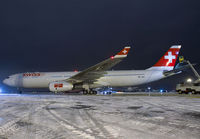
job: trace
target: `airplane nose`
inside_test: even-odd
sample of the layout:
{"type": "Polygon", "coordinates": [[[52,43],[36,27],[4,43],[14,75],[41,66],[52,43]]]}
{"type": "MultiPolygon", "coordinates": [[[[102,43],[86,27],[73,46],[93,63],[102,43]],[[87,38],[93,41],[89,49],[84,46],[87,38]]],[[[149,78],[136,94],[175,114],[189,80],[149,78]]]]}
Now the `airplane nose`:
{"type": "Polygon", "coordinates": [[[4,78],[3,83],[9,86],[15,86],[15,84],[14,80],[10,79],[5,79],[4,78]]]}
{"type": "Polygon", "coordinates": [[[4,79],[3,82],[4,84],[8,85],[8,79],[4,79]]]}

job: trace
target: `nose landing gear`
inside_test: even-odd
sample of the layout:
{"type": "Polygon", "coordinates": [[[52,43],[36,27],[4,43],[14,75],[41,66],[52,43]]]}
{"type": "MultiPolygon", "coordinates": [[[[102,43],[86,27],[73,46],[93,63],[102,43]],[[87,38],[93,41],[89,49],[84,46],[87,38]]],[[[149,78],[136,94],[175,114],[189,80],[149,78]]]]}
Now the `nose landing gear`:
{"type": "Polygon", "coordinates": [[[20,94],[22,94],[22,92],[21,88],[17,88],[17,92],[20,94]]]}

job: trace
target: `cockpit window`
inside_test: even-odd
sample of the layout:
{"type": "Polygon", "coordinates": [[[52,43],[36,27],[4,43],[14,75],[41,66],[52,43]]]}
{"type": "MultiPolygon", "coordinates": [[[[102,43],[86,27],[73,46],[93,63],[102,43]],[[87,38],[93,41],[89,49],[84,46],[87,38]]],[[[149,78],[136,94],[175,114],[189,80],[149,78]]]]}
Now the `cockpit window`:
{"type": "Polygon", "coordinates": [[[9,77],[9,76],[5,78],[7,79],[11,78],[9,77]]]}

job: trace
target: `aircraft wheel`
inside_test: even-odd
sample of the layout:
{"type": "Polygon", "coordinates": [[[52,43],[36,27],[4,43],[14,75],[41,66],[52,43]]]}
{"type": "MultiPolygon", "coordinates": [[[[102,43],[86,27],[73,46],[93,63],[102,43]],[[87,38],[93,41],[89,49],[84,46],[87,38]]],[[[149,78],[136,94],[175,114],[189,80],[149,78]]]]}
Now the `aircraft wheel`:
{"type": "Polygon", "coordinates": [[[17,88],[17,92],[20,94],[22,94],[22,92],[21,88],[17,88]]]}
{"type": "Polygon", "coordinates": [[[83,90],[83,95],[90,95],[97,94],[97,91],[89,90],[90,91],[86,90],[83,90]]]}
{"type": "Polygon", "coordinates": [[[192,94],[196,94],[196,91],[194,90],[192,90],[192,94]]]}
{"type": "Polygon", "coordinates": [[[89,94],[89,91],[85,90],[83,92],[84,96],[85,95],[89,94]]]}
{"type": "Polygon", "coordinates": [[[93,94],[93,90],[90,90],[89,93],[91,96],[93,94]]]}
{"type": "Polygon", "coordinates": [[[97,91],[94,91],[95,96],[97,93],[97,91]]]}
{"type": "Polygon", "coordinates": [[[97,91],[92,91],[92,94],[95,95],[97,94],[97,91]]]}
{"type": "Polygon", "coordinates": [[[180,89],[178,92],[178,94],[182,94],[183,93],[180,89]]]}

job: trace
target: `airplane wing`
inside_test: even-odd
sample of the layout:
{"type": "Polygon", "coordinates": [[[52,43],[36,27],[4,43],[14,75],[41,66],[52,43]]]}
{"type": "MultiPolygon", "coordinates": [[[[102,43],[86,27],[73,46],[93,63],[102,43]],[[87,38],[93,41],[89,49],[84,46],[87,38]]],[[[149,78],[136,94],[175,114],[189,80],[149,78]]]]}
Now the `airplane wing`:
{"type": "MultiPolygon", "coordinates": [[[[169,71],[165,71],[162,73],[166,76],[170,76],[181,73],[181,72],[190,68],[190,66],[188,64],[186,65],[181,66],[169,71]]],[[[193,66],[197,64],[192,64],[193,66]]]]}
{"type": "Polygon", "coordinates": [[[130,49],[130,47],[126,47],[117,54],[116,55],[109,58],[93,66],[88,68],[89,69],[84,70],[81,72],[73,76],[66,80],[66,81],[71,83],[74,84],[85,82],[86,83],[92,83],[96,81],[101,77],[104,77],[102,76],[108,72],[105,71],[110,69],[117,64],[123,60],[127,55],[130,49]]]}

